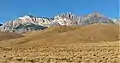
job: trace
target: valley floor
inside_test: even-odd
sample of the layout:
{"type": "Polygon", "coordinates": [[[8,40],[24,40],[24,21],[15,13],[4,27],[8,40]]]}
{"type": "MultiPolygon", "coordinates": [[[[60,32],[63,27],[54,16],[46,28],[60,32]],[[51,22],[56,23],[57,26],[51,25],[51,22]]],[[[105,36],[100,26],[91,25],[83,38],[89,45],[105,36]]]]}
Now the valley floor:
{"type": "Polygon", "coordinates": [[[115,41],[117,42],[107,42],[91,43],[77,43],[79,42],[73,43],[60,43],[47,45],[28,47],[0,47],[0,63],[120,63],[119,60],[120,62],[120,54],[119,50],[120,46],[119,42],[115,41]]]}

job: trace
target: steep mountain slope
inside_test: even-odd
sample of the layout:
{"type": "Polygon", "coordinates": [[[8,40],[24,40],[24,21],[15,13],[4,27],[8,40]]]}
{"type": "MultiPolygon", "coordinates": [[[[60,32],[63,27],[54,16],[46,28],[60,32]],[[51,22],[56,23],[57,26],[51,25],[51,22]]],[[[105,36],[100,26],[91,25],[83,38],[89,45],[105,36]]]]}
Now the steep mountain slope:
{"type": "Polygon", "coordinates": [[[50,26],[49,23],[50,25],[50,21],[53,19],[45,18],[40,18],[29,15],[24,15],[26,16],[20,17],[19,18],[8,22],[2,25],[0,28],[1,31],[14,32],[18,32],[19,33],[31,31],[39,30],[43,29],[42,30],[45,28],[50,26]]]}
{"type": "Polygon", "coordinates": [[[53,25],[55,24],[53,23],[58,23],[58,24],[63,26],[64,25],[69,26],[73,26],[78,25],[78,21],[80,20],[80,17],[76,15],[71,13],[70,11],[69,13],[65,13],[55,16],[53,21],[52,24],[53,25]]]}
{"type": "Polygon", "coordinates": [[[87,25],[91,24],[98,23],[110,24],[114,24],[113,20],[109,19],[109,18],[104,16],[101,14],[97,12],[96,12],[89,14],[85,16],[81,17],[81,22],[80,20],[79,25],[87,25]]]}
{"type": "Polygon", "coordinates": [[[77,43],[81,42],[85,42],[89,43],[94,42],[101,42],[106,41],[104,42],[114,41],[118,41],[119,39],[119,29],[118,25],[108,24],[110,25],[106,24],[94,24],[92,25],[85,26],[79,27],[63,26],[51,27],[42,31],[39,31],[29,32],[22,35],[27,36],[19,39],[11,40],[13,41],[8,41],[9,45],[25,46],[43,45],[44,43],[44,45],[51,44],[62,43],[60,44],[65,43],[70,43],[68,42],[72,43],[79,42],[77,43]]]}
{"type": "Polygon", "coordinates": [[[114,24],[114,22],[110,19],[104,16],[97,12],[95,12],[90,14],[89,14],[85,16],[81,16],[81,17],[71,13],[65,13],[55,16],[55,18],[53,22],[57,23],[61,25],[72,26],[76,26],[74,25],[81,26],[88,25],[96,23],[101,23],[110,24],[114,24]]]}
{"type": "Polygon", "coordinates": [[[2,25],[0,28],[1,31],[11,32],[15,32],[20,33],[31,31],[42,30],[48,27],[55,26],[83,26],[92,24],[97,23],[112,24],[114,24],[113,20],[110,19],[104,16],[99,13],[96,12],[94,13],[89,14],[85,16],[81,16],[81,17],[76,15],[69,12],[70,13],[65,13],[58,15],[53,18],[49,18],[35,17],[30,15],[26,15],[22,17],[19,17],[19,18],[8,22],[2,25]]]}
{"type": "Polygon", "coordinates": [[[20,33],[33,31],[42,30],[46,29],[47,27],[42,26],[38,25],[36,25],[31,23],[29,24],[21,24],[15,28],[13,29],[16,29],[12,31],[20,33]]]}
{"type": "Polygon", "coordinates": [[[13,39],[20,38],[24,36],[14,33],[4,32],[0,32],[0,41],[4,40],[13,39]]]}

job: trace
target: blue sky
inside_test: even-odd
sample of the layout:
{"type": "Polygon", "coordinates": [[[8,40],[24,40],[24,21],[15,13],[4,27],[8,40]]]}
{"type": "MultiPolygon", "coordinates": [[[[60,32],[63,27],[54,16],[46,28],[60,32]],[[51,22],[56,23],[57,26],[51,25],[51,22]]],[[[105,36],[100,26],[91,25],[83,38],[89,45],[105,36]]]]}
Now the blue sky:
{"type": "Polygon", "coordinates": [[[84,15],[94,12],[99,12],[105,15],[106,16],[113,18],[118,18],[119,16],[119,2],[120,4],[119,0],[0,0],[0,22],[4,22],[8,21],[12,19],[14,19],[20,16],[24,16],[26,14],[31,14],[35,16],[48,17],[53,17],[58,14],[65,12],[71,12],[73,13],[82,16],[80,15],[84,15]]]}

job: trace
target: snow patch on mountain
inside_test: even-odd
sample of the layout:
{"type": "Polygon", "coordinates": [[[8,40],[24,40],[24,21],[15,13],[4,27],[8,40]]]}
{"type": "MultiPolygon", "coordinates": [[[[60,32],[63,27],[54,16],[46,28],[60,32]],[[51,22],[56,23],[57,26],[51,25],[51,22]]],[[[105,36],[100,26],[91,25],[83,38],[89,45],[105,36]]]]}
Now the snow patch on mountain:
{"type": "Polygon", "coordinates": [[[83,26],[92,24],[97,23],[113,24],[114,24],[114,20],[110,19],[111,18],[106,17],[103,15],[97,12],[92,13],[84,16],[78,16],[70,12],[65,13],[61,14],[54,16],[56,17],[51,18],[39,17],[35,17],[31,15],[26,15],[22,17],[17,17],[19,18],[11,21],[9,21],[5,23],[1,26],[0,27],[0,31],[13,32],[20,32],[18,33],[26,32],[30,31],[43,30],[46,28],[50,27],[51,26],[83,26]]]}

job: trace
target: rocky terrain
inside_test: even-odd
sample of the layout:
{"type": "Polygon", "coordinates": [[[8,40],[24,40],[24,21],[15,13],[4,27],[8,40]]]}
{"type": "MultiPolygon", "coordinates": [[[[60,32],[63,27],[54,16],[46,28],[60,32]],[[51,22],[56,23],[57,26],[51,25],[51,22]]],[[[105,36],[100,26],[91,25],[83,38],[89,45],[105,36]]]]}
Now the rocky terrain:
{"type": "Polygon", "coordinates": [[[2,31],[9,32],[16,32],[20,33],[25,32],[38,30],[42,30],[48,27],[50,25],[48,25],[50,22],[49,23],[50,19],[44,18],[40,18],[34,17],[30,15],[24,15],[26,16],[20,17],[17,19],[10,21],[7,22],[0,27],[1,32],[2,31]]]}
{"type": "Polygon", "coordinates": [[[54,16],[56,17],[51,18],[39,17],[35,17],[31,15],[26,15],[22,17],[20,17],[17,19],[9,21],[3,24],[0,28],[1,31],[10,32],[12,32],[21,33],[30,31],[43,30],[49,27],[54,26],[83,26],[92,24],[97,23],[112,24],[114,24],[114,21],[104,16],[99,13],[95,12],[87,15],[85,16],[78,16],[69,12],[70,13],[65,13],[58,15],[54,16]]]}

